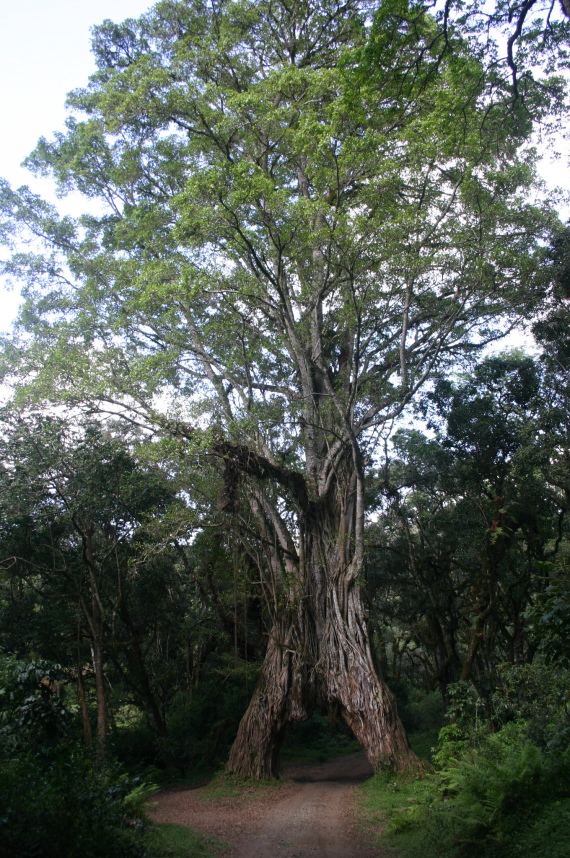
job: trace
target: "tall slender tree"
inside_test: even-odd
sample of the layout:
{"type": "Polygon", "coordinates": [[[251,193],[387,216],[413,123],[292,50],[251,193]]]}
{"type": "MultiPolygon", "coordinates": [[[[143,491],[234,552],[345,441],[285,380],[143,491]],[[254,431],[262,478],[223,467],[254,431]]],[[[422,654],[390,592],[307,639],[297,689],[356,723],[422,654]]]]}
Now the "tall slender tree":
{"type": "Polygon", "coordinates": [[[375,765],[405,767],[415,763],[393,700],[375,665],[360,587],[364,551],[365,477],[375,436],[400,414],[435,368],[498,336],[512,313],[529,304],[543,236],[553,217],[526,202],[533,180],[532,153],[525,145],[533,128],[528,104],[540,115],[538,89],[523,107],[514,99],[509,74],[489,73],[458,36],[445,30],[419,5],[402,0],[374,3],[338,0],[165,0],[139,20],[95,28],[93,45],[98,68],[88,87],[68,96],[74,113],[64,133],[40,142],[28,166],[55,176],[62,191],[72,187],[104,202],[106,213],[65,220],[26,190],[2,192],[6,216],[51,251],[16,255],[7,268],[29,282],[20,324],[27,334],[7,347],[8,363],[17,366],[26,391],[113,410],[219,458],[224,468],[223,509],[236,516],[245,503],[259,548],[259,566],[273,623],[261,676],[231,752],[229,769],[244,775],[269,776],[277,772],[279,748],[288,722],[305,719],[315,707],[338,709],[375,765]],[[168,409],[157,406],[157,394],[171,396],[168,409]]]}
{"type": "MultiPolygon", "coordinates": [[[[72,427],[54,416],[20,415],[14,419],[0,412],[1,439],[0,572],[5,593],[34,593],[34,610],[51,618],[50,627],[27,642],[22,633],[21,654],[26,655],[26,643],[36,649],[49,636],[58,654],[76,650],[79,694],[84,705],[82,662],[87,661],[84,642],[88,645],[96,694],[98,748],[104,753],[109,723],[106,665],[112,660],[158,737],[166,735],[164,696],[152,670],[152,647],[147,643],[173,621],[168,615],[168,596],[175,590],[172,557],[146,557],[143,523],[150,525],[173,506],[174,491],[160,470],[138,467],[123,442],[96,424],[72,427]],[[163,614],[158,616],[151,605],[140,606],[145,594],[163,598],[163,614]],[[54,612],[50,605],[58,605],[56,622],[52,621],[54,612]]],[[[84,730],[89,735],[88,718],[84,730]]]]}

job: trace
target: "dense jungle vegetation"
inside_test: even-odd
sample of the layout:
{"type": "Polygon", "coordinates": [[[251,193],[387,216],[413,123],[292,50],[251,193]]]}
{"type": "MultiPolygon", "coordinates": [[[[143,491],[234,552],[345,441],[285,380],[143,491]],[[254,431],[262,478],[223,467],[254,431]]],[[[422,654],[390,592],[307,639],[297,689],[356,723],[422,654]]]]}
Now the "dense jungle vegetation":
{"type": "Polygon", "coordinates": [[[565,3],[430,4],[318,0],[162,1],[140,20],[94,27],[93,48],[98,68],[86,88],[70,93],[67,130],[40,142],[27,161],[31,171],[54,178],[60,194],[78,190],[86,197],[86,214],[73,220],[25,188],[0,187],[0,235],[9,252],[2,271],[24,289],[16,330],[4,341],[0,368],[11,392],[0,416],[0,856],[86,857],[168,854],[144,829],[144,806],[156,783],[206,778],[224,766],[236,777],[268,778],[303,749],[315,760],[345,750],[355,737],[378,773],[363,789],[363,812],[373,820],[380,811],[395,849],[453,856],[566,856],[570,815],[570,230],[558,217],[559,197],[543,188],[535,173],[538,146],[558,139],[567,117],[568,13],[565,3]],[[501,344],[511,331],[526,332],[527,349],[501,344]]]}

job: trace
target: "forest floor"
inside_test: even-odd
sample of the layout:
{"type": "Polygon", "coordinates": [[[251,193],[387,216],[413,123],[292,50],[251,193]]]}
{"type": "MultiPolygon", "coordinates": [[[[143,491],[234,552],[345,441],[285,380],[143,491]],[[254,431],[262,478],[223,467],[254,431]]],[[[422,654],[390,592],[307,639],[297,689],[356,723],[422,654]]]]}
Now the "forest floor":
{"type": "Polygon", "coordinates": [[[353,754],[316,765],[299,765],[285,769],[283,781],[274,785],[243,787],[224,779],[199,789],[166,789],[152,798],[156,806],[149,815],[155,823],[173,823],[191,827],[202,834],[220,839],[229,845],[223,854],[228,858],[388,858],[388,853],[380,851],[367,843],[365,835],[358,825],[356,814],[356,786],[373,773],[363,754],[353,754]]]}

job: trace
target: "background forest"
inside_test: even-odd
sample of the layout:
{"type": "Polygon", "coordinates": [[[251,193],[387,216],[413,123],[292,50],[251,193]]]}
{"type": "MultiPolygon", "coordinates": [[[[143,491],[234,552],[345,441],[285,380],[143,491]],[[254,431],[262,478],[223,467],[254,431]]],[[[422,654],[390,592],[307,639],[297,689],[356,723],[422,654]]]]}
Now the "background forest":
{"type": "Polygon", "coordinates": [[[366,813],[388,816],[394,848],[453,855],[567,855],[570,814],[570,230],[557,215],[559,201],[536,178],[537,145],[558,145],[567,116],[568,20],[566,6],[539,2],[428,6],[406,2],[164,2],[139,19],[94,28],[93,47],[98,69],[86,88],[70,93],[67,132],[40,141],[26,163],[32,170],[86,196],[86,214],[74,221],[29,191],[2,183],[0,234],[9,252],[2,269],[24,289],[16,331],[2,343],[2,374],[11,391],[0,415],[0,855],[10,856],[167,855],[144,834],[144,804],[156,783],[207,778],[227,763],[234,776],[262,778],[277,775],[280,761],[342,753],[357,739],[379,774],[365,787],[366,813]],[[503,337],[514,330],[528,347],[505,348],[503,337]]]}

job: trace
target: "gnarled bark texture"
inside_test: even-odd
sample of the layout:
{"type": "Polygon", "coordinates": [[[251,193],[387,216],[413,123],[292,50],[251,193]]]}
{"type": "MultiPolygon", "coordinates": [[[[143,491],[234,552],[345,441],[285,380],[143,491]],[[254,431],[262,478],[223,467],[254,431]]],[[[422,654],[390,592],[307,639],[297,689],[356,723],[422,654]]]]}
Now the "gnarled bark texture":
{"type": "MultiPolygon", "coordinates": [[[[360,550],[359,527],[361,481],[353,469],[342,486],[336,480],[332,490],[315,500],[302,496],[298,516],[297,541],[290,535],[283,521],[260,492],[256,492],[252,507],[257,514],[259,532],[264,534],[273,586],[279,588],[277,609],[261,674],[249,706],[242,720],[229,758],[228,769],[236,774],[261,778],[276,777],[279,771],[279,752],[288,724],[307,719],[315,708],[339,711],[361,745],[368,759],[375,768],[401,769],[417,765],[417,760],[411,750],[392,695],[383,681],[375,664],[361,591],[362,554],[360,550]]],[[[251,452],[246,459],[236,447],[231,469],[234,474],[240,460],[245,470],[259,478],[260,456],[253,467],[251,452]]],[[[279,479],[279,474],[273,466],[268,476],[279,479]]],[[[224,446],[224,455],[230,452],[229,444],[224,446]]]]}
{"type": "Polygon", "coordinates": [[[228,764],[229,770],[238,774],[264,779],[277,776],[279,769],[279,753],[288,724],[307,719],[312,709],[310,697],[311,682],[298,633],[298,627],[286,621],[276,622],[271,634],[261,674],[248,708],[240,724],[237,737],[232,748],[228,764]]]}
{"type": "Polygon", "coordinates": [[[338,710],[360,743],[368,759],[375,768],[399,769],[413,766],[417,761],[411,750],[392,695],[380,676],[374,661],[359,584],[342,580],[340,586],[330,585],[326,592],[312,592],[304,602],[307,612],[303,633],[296,618],[276,622],[271,634],[260,678],[249,706],[242,720],[229,758],[228,769],[237,774],[259,778],[276,777],[279,772],[279,752],[288,724],[306,719],[316,707],[327,710],[333,706],[338,710]]]}
{"type": "Polygon", "coordinates": [[[392,769],[407,768],[415,762],[402,724],[398,716],[394,698],[381,678],[374,662],[359,588],[355,584],[346,595],[347,604],[344,611],[340,610],[334,589],[331,608],[326,626],[326,634],[321,647],[322,670],[327,702],[333,701],[339,704],[342,715],[361,745],[369,761],[376,769],[386,767],[392,769]]]}

